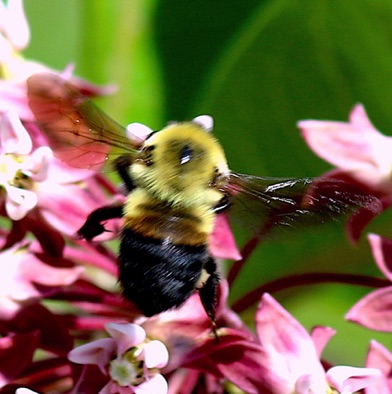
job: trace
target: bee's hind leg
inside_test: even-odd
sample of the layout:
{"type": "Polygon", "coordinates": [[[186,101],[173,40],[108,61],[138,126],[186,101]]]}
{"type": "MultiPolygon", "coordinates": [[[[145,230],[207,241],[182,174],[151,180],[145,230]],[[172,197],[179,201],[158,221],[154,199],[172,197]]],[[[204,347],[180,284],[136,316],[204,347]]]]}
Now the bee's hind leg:
{"type": "Polygon", "coordinates": [[[220,279],[217,270],[217,266],[215,260],[210,256],[205,264],[203,268],[203,275],[205,272],[208,276],[207,280],[198,288],[201,301],[204,308],[207,314],[211,321],[214,334],[218,341],[219,339],[217,332],[216,323],[216,315],[215,315],[217,304],[217,292],[219,284],[220,279]]]}

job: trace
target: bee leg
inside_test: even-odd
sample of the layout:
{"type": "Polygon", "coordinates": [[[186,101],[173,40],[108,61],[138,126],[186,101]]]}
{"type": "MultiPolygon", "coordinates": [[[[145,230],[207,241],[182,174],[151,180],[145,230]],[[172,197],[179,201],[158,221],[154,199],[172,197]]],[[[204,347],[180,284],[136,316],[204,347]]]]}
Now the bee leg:
{"type": "Polygon", "coordinates": [[[231,207],[232,203],[229,197],[230,196],[225,195],[218,203],[214,208],[213,206],[213,212],[217,214],[217,213],[221,213],[226,211],[227,210],[231,207]]]}
{"type": "Polygon", "coordinates": [[[204,283],[199,289],[199,295],[203,306],[207,314],[211,321],[212,325],[212,329],[215,336],[217,340],[219,340],[218,333],[217,335],[216,318],[215,314],[217,303],[217,291],[219,283],[219,276],[217,272],[217,266],[215,260],[210,256],[208,260],[204,266],[203,270],[209,275],[207,280],[204,283]]]}
{"type": "Polygon", "coordinates": [[[108,205],[95,210],[87,217],[86,221],[82,227],[78,230],[77,234],[79,238],[83,238],[87,240],[90,240],[96,236],[101,234],[106,231],[102,222],[103,222],[109,219],[117,218],[121,218],[123,215],[123,205],[108,205]]]}
{"type": "Polygon", "coordinates": [[[135,185],[132,179],[129,174],[129,168],[132,163],[132,162],[129,156],[125,155],[119,157],[114,161],[114,165],[115,169],[121,178],[128,192],[131,192],[135,187],[135,185]]]}

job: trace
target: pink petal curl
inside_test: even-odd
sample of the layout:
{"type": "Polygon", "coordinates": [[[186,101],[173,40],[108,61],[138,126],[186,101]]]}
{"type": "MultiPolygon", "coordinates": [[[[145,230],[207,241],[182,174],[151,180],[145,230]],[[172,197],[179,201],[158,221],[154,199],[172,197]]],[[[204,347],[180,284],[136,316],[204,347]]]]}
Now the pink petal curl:
{"type": "Polygon", "coordinates": [[[68,355],[68,359],[73,362],[79,364],[92,364],[97,365],[103,374],[107,375],[106,369],[108,364],[116,351],[116,342],[111,338],[103,338],[80,346],[72,350],[68,355]]]}
{"type": "Polygon", "coordinates": [[[346,366],[337,366],[329,369],[326,375],[328,381],[332,387],[338,390],[340,394],[350,394],[355,393],[367,387],[371,387],[379,382],[382,377],[381,371],[377,369],[373,368],[358,368],[346,366]]]}
{"type": "Polygon", "coordinates": [[[389,287],[379,289],[372,292],[367,295],[354,305],[346,315],[346,319],[373,330],[388,332],[392,332],[392,311],[391,307],[392,303],[392,286],[387,286],[389,287]]]}
{"type": "Polygon", "coordinates": [[[146,339],[146,334],[143,328],[138,325],[129,323],[109,323],[105,325],[106,330],[112,337],[116,341],[117,345],[117,355],[120,357],[126,350],[138,345],[142,343],[146,339]]]}
{"type": "Polygon", "coordinates": [[[366,361],[366,367],[371,368],[376,368],[380,370],[383,375],[383,379],[379,383],[367,388],[366,389],[366,394],[390,394],[392,391],[392,353],[382,345],[376,341],[372,339],[369,349],[366,361]]]}
{"type": "Polygon", "coordinates": [[[392,282],[392,240],[379,236],[375,234],[369,234],[368,238],[372,251],[376,263],[381,271],[386,277],[388,279],[392,282]]]}

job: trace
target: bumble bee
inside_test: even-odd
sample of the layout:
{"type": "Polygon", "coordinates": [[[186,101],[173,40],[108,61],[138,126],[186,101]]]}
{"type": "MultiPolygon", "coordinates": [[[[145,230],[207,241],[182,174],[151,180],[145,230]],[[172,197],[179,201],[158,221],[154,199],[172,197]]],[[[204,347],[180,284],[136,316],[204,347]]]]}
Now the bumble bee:
{"type": "Polygon", "coordinates": [[[348,211],[371,203],[372,197],[348,188],[349,184],[328,180],[267,178],[238,174],[230,170],[222,147],[210,132],[209,118],[199,117],[189,122],[170,124],[158,132],[154,132],[143,142],[138,145],[132,144],[125,134],[125,129],[92,104],[77,88],[54,74],[35,74],[27,80],[29,105],[40,127],[57,157],[72,166],[98,169],[109,156],[125,184],[128,194],[124,205],[105,206],[92,212],[78,233],[82,237],[89,240],[105,231],[104,222],[112,218],[123,218],[119,256],[119,277],[124,296],[135,304],[145,316],[149,317],[180,306],[197,290],[205,310],[214,326],[219,276],[216,261],[209,252],[208,241],[217,215],[228,213],[230,217],[238,218],[258,236],[273,227],[323,222],[348,211]]]}

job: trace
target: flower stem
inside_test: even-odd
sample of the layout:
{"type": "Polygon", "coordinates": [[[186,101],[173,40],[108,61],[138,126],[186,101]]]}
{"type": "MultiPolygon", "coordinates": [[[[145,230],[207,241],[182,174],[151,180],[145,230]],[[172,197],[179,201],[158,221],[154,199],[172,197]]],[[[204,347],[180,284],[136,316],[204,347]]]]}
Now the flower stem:
{"type": "Polygon", "coordinates": [[[227,280],[229,285],[233,285],[232,284],[235,280],[252,252],[256,247],[261,239],[258,237],[253,237],[247,242],[241,250],[241,253],[242,259],[233,263],[228,273],[227,280]]]}
{"type": "Polygon", "coordinates": [[[15,384],[42,388],[50,386],[52,389],[57,388],[56,392],[62,392],[63,390],[60,391],[59,382],[61,386],[71,386],[70,375],[70,368],[69,361],[65,358],[59,358],[54,358],[38,361],[32,364],[24,374],[13,382],[15,384]]]}

